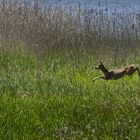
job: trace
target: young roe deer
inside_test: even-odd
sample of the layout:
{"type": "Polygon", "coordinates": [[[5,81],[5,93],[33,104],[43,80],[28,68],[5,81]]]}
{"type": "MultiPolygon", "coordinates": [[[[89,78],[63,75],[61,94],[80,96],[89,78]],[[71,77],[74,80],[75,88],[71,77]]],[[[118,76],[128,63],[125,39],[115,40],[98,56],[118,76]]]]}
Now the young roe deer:
{"type": "Polygon", "coordinates": [[[94,68],[101,70],[103,72],[104,76],[100,76],[93,79],[93,83],[95,80],[102,78],[100,79],[109,80],[116,80],[121,78],[126,75],[130,76],[132,75],[137,71],[140,77],[140,72],[137,66],[136,68],[134,64],[131,64],[121,68],[113,70],[109,70],[106,68],[105,67],[101,61],[99,61],[99,65],[94,68]]]}

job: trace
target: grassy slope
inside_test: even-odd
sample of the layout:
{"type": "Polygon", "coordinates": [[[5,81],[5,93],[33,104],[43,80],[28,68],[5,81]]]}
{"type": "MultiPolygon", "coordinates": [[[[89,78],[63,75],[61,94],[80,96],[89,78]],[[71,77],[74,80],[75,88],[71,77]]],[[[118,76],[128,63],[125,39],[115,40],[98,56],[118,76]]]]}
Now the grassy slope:
{"type": "Polygon", "coordinates": [[[108,81],[108,82],[101,80],[92,83],[92,78],[99,75],[100,73],[95,71],[91,66],[95,64],[93,60],[87,61],[77,66],[71,62],[64,63],[58,56],[51,59],[47,59],[41,63],[38,61],[36,57],[28,56],[21,52],[13,56],[12,53],[0,53],[0,90],[1,94],[0,103],[0,139],[6,139],[10,138],[17,139],[48,139],[57,138],[61,139],[63,138],[70,139],[74,138],[79,139],[91,138],[92,139],[140,139],[140,128],[139,130],[140,122],[140,88],[139,84],[140,80],[136,73],[132,78],[126,77],[117,81],[108,81]]]}

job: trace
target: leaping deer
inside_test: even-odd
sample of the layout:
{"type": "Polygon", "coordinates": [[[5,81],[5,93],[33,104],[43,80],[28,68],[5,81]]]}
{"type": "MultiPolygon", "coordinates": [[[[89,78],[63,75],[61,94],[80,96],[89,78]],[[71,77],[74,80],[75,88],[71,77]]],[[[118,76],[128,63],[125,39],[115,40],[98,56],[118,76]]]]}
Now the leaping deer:
{"type": "Polygon", "coordinates": [[[99,65],[94,68],[101,70],[103,72],[104,76],[100,76],[93,79],[93,83],[95,80],[102,78],[100,79],[109,80],[116,80],[121,78],[126,75],[130,76],[132,75],[137,71],[139,75],[140,78],[140,72],[138,67],[134,67],[136,66],[133,64],[131,64],[121,68],[113,70],[109,70],[106,68],[105,67],[101,61],[99,61],[99,65]]]}

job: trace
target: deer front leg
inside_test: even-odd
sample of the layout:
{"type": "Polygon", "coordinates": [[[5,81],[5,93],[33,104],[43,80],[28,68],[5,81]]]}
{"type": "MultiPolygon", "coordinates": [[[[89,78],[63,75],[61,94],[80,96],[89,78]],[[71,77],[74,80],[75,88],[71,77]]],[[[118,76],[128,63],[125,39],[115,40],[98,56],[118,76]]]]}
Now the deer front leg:
{"type": "Polygon", "coordinates": [[[101,76],[95,78],[94,77],[93,82],[98,79],[102,79],[106,80],[105,77],[101,76]]]}

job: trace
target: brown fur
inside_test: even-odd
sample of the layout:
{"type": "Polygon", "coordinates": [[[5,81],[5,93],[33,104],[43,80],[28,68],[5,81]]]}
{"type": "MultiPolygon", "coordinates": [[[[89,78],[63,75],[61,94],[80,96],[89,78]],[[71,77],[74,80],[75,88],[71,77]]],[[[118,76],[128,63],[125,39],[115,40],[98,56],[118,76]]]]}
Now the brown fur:
{"type": "Polygon", "coordinates": [[[107,80],[116,80],[121,78],[126,75],[131,76],[132,75],[137,71],[140,77],[140,73],[138,67],[134,67],[136,66],[133,64],[131,64],[121,68],[113,70],[110,70],[106,69],[102,62],[99,62],[99,65],[94,68],[101,70],[103,72],[104,76],[97,77],[92,80],[94,81],[100,78],[107,80]]]}

